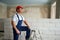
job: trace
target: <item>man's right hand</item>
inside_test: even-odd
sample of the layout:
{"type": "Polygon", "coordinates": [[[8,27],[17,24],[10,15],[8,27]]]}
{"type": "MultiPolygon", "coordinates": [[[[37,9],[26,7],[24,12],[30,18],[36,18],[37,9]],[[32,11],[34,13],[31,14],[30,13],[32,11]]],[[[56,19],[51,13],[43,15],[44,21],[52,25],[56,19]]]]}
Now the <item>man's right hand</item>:
{"type": "Polygon", "coordinates": [[[19,36],[20,32],[16,27],[16,25],[14,21],[11,21],[11,23],[13,27],[16,31],[16,32],[19,36]]]}
{"type": "Polygon", "coordinates": [[[20,32],[19,29],[18,31],[17,29],[16,32],[19,36],[20,32]]]}

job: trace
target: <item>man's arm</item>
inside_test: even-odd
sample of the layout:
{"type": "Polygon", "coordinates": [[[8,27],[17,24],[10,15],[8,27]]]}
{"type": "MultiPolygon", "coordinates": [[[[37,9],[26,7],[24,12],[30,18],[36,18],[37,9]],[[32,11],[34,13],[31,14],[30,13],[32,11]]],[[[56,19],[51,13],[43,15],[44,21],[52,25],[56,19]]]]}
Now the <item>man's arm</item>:
{"type": "Polygon", "coordinates": [[[27,26],[29,28],[30,27],[25,19],[24,22],[27,26]]]}
{"type": "Polygon", "coordinates": [[[17,34],[20,34],[20,32],[17,28],[14,21],[11,21],[12,26],[15,30],[17,34]]]}

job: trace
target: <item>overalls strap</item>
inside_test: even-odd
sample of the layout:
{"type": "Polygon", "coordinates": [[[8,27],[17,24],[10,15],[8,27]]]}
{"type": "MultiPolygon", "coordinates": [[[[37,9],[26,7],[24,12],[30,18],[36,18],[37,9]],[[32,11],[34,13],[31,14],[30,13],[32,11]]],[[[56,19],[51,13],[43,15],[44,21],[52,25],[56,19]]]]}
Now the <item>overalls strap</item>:
{"type": "MultiPolygon", "coordinates": [[[[16,12],[16,14],[18,18],[18,20],[20,20],[18,14],[16,12]]],[[[22,19],[23,21],[23,17],[20,15],[22,19]]]]}

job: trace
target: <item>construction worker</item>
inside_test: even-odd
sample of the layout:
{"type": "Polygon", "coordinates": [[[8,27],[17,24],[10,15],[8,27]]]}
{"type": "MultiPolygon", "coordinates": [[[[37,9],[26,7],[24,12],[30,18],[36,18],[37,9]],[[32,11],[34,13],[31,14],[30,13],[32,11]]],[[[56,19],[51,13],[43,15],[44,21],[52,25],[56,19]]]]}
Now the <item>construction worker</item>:
{"type": "Polygon", "coordinates": [[[28,27],[30,27],[24,17],[21,15],[23,11],[23,7],[21,6],[17,6],[16,8],[16,12],[14,16],[12,17],[12,21],[11,21],[13,29],[13,34],[14,40],[18,40],[18,38],[21,33],[21,31],[26,31],[26,38],[25,36],[26,40],[28,40],[30,36],[30,28],[28,27]],[[22,26],[22,22],[23,22],[28,26],[22,26]]]}

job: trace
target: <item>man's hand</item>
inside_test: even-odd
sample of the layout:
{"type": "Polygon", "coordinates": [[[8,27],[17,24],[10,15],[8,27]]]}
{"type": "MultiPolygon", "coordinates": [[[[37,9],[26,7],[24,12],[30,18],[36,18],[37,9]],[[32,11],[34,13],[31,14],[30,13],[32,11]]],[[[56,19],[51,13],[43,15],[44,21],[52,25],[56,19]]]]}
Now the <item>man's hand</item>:
{"type": "Polygon", "coordinates": [[[11,23],[17,34],[20,34],[20,31],[18,30],[14,21],[11,21],[11,23]]]}
{"type": "Polygon", "coordinates": [[[18,31],[17,29],[16,32],[19,36],[20,32],[19,29],[18,31]]]}
{"type": "Polygon", "coordinates": [[[25,19],[24,22],[27,26],[30,30],[30,27],[25,19]]]}
{"type": "Polygon", "coordinates": [[[29,28],[30,30],[30,26],[26,26],[29,28]]]}

